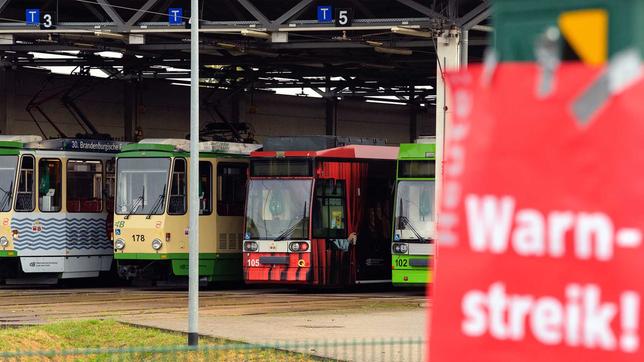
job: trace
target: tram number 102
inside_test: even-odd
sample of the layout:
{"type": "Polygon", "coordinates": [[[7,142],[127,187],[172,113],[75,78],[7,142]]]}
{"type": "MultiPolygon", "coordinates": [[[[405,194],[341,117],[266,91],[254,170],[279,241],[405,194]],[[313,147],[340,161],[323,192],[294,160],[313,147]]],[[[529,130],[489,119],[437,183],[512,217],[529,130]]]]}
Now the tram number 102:
{"type": "Polygon", "coordinates": [[[395,261],[396,267],[408,267],[408,259],[396,259],[395,261]]]}
{"type": "Polygon", "coordinates": [[[145,236],[142,234],[133,234],[132,237],[133,241],[136,242],[144,242],[145,240],[145,236]]]}

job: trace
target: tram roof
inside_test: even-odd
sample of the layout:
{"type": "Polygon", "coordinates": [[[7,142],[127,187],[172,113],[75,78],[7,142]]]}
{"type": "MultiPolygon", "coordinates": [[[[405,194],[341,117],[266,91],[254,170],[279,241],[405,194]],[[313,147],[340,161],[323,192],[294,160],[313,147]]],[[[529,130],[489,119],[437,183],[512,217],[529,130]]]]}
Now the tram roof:
{"type": "Polygon", "coordinates": [[[436,146],[434,143],[415,143],[411,144],[400,144],[399,159],[417,159],[422,158],[433,159],[435,158],[436,146]]]}
{"type": "MultiPolygon", "coordinates": [[[[182,139],[165,139],[152,138],[142,140],[138,143],[130,144],[123,148],[122,152],[144,152],[148,155],[150,154],[145,151],[167,153],[187,153],[190,149],[190,141],[182,139]]],[[[261,148],[262,144],[237,143],[231,142],[208,141],[199,143],[199,153],[214,153],[232,155],[249,155],[251,152],[261,148]]]]}
{"type": "Polygon", "coordinates": [[[392,146],[353,145],[338,147],[316,151],[256,151],[251,153],[251,157],[297,157],[318,158],[351,159],[368,159],[395,160],[398,156],[399,148],[392,146]]]}

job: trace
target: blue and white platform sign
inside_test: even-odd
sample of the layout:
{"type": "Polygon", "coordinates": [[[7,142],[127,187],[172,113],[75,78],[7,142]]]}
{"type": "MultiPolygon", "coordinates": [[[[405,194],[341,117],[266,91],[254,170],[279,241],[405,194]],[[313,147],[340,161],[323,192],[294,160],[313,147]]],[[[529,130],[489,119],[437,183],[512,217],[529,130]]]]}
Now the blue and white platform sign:
{"type": "Polygon", "coordinates": [[[183,23],[183,9],[181,8],[168,8],[168,21],[170,25],[182,25],[183,23]]]}
{"type": "Polygon", "coordinates": [[[40,9],[26,9],[25,12],[25,16],[26,24],[29,25],[39,25],[40,23],[40,9]]]}
{"type": "Polygon", "coordinates": [[[333,22],[333,15],[332,6],[328,5],[324,5],[322,6],[318,6],[317,9],[317,18],[318,22],[333,22]]]}

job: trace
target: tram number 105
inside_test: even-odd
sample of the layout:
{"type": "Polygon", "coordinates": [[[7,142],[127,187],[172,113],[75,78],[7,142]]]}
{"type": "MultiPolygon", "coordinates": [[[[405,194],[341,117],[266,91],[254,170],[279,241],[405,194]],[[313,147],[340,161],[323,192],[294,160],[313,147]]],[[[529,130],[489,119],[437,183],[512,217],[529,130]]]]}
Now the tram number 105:
{"type": "Polygon", "coordinates": [[[395,263],[396,265],[396,267],[408,267],[408,259],[396,259],[395,263]]]}
{"type": "Polygon", "coordinates": [[[144,242],[145,240],[145,236],[142,234],[133,234],[132,237],[133,241],[136,242],[144,242]]]}
{"type": "Polygon", "coordinates": [[[248,258],[247,261],[247,266],[250,267],[259,267],[260,265],[259,259],[257,258],[251,259],[253,258],[248,258]]]}

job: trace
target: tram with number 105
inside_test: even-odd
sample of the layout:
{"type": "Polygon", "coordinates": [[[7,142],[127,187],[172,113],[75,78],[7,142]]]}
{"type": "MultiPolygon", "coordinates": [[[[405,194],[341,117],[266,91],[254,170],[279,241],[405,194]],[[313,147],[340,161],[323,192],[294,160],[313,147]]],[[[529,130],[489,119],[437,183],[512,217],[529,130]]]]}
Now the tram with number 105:
{"type": "Polygon", "coordinates": [[[392,248],[392,280],[394,285],[423,285],[432,281],[432,270],[435,247],[434,241],[436,237],[435,180],[435,140],[418,140],[425,143],[401,144],[397,169],[394,224],[392,248]]]}
{"type": "Polygon", "coordinates": [[[243,258],[245,283],[263,283],[339,287],[360,283],[391,282],[390,245],[393,193],[397,147],[365,145],[351,145],[315,150],[301,150],[294,141],[285,143],[285,147],[271,150],[265,142],[265,150],[251,153],[250,176],[247,196],[243,258]]]}
{"type": "Polygon", "coordinates": [[[109,236],[112,224],[114,192],[114,156],[125,143],[99,140],[65,139],[42,140],[40,136],[0,136],[0,278],[9,283],[55,283],[60,279],[98,277],[100,273],[110,271],[113,257],[112,246],[109,236]]]}
{"type": "MultiPolygon", "coordinates": [[[[189,141],[178,139],[147,139],[127,146],[117,155],[117,183],[114,225],[114,255],[119,276],[124,279],[157,282],[183,282],[188,275],[188,239],[189,141]]],[[[201,142],[199,168],[199,216],[200,240],[199,274],[203,282],[232,281],[242,281],[241,254],[243,217],[249,153],[262,145],[222,142],[201,142]]]]}

